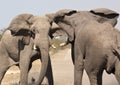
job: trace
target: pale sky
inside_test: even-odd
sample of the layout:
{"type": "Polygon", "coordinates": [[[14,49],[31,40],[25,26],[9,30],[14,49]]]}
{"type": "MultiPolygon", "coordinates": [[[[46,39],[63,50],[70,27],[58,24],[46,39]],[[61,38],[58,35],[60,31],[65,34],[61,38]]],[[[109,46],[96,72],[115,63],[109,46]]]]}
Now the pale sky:
{"type": "MultiPolygon", "coordinates": [[[[47,13],[50,13],[55,12],[61,9],[70,9],[85,10],[89,10],[99,8],[108,8],[113,10],[119,13],[120,13],[120,0],[0,0],[0,29],[2,29],[8,27],[8,26],[10,22],[13,18],[15,16],[19,14],[26,13],[30,13],[36,15],[43,15],[47,13]]],[[[119,17],[118,25],[115,27],[120,28],[120,19],[119,17]]]]}

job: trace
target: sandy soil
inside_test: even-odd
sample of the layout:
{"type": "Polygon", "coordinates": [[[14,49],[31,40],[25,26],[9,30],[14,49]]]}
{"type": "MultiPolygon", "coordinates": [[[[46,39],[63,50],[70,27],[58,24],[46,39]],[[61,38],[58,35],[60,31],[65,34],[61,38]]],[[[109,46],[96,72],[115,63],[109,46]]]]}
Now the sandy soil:
{"type": "MultiPolygon", "coordinates": [[[[55,85],[74,85],[73,83],[74,79],[73,72],[73,66],[70,55],[70,49],[66,48],[68,49],[62,50],[58,52],[53,55],[51,55],[52,66],[53,68],[53,73],[54,77],[55,85]]],[[[18,68],[15,66],[14,66],[10,68],[7,72],[2,82],[2,85],[16,85],[14,84],[19,82],[19,73],[20,73],[18,68]]],[[[40,68],[40,64],[39,60],[37,60],[33,63],[33,67],[30,72],[29,77],[29,82],[30,82],[32,77],[37,79],[37,78],[39,74],[40,68]]],[[[109,75],[104,72],[103,79],[103,85],[119,85],[116,80],[114,76],[115,75],[109,75]]],[[[90,85],[89,82],[88,78],[85,72],[84,71],[83,81],[83,85],[90,85]]]]}

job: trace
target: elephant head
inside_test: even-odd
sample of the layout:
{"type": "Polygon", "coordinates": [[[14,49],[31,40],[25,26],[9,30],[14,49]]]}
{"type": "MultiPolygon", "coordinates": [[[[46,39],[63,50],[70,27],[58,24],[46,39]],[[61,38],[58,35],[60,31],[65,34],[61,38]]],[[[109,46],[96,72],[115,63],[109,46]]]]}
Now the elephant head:
{"type": "Polygon", "coordinates": [[[40,57],[42,62],[40,74],[39,79],[36,83],[36,85],[39,85],[42,81],[46,73],[49,61],[49,31],[51,27],[51,21],[49,20],[50,19],[44,16],[45,17],[35,16],[34,16],[30,14],[21,14],[19,15],[13,19],[8,29],[12,31],[10,32],[14,35],[12,36],[22,36],[22,39],[21,40],[28,45],[29,45],[30,39],[33,38],[33,40],[38,52],[40,52],[40,57]]]}
{"type": "Polygon", "coordinates": [[[47,14],[46,17],[47,15],[50,19],[52,22],[52,20],[62,28],[63,27],[65,28],[61,30],[65,31],[67,33],[69,42],[72,42],[74,39],[74,34],[75,36],[74,31],[74,29],[69,23],[64,20],[64,17],[67,16],[72,16],[70,15],[74,14],[78,12],[75,10],[68,9],[64,9],[59,11],[54,14],[47,14]]]}
{"type": "Polygon", "coordinates": [[[88,11],[79,11],[68,9],[64,9],[52,14],[47,14],[47,16],[62,28],[67,34],[70,42],[74,41],[75,33],[76,35],[75,31],[75,27],[78,26],[79,23],[79,27],[83,28],[82,27],[82,25],[87,22],[89,22],[89,20],[94,20],[100,23],[104,23],[105,22],[111,24],[113,26],[115,26],[117,22],[117,19],[119,15],[118,13],[113,11],[109,9],[103,8],[99,8],[101,9],[96,9],[88,11]],[[87,21],[84,20],[88,19],[87,20],[87,21]]]}

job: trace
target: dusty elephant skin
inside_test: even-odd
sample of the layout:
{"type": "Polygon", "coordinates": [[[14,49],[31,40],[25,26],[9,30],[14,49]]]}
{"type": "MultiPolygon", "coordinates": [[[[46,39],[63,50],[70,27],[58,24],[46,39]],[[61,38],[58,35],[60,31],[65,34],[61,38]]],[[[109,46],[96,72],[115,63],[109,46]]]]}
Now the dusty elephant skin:
{"type": "Polygon", "coordinates": [[[120,65],[119,56],[120,50],[119,52],[117,41],[119,40],[115,37],[117,36],[120,37],[119,34],[115,34],[115,30],[112,28],[116,25],[119,14],[113,11],[108,9],[103,8],[101,9],[97,9],[89,11],[84,11],[66,10],[61,10],[54,14],[48,14],[47,16],[56,23],[67,33],[68,37],[68,43],[71,43],[72,57],[74,65],[75,65],[74,70],[74,85],[82,85],[82,81],[83,71],[85,69],[88,75],[91,85],[102,85],[102,76],[104,68],[108,73],[114,73],[120,85],[120,71],[119,73],[120,65]]]}
{"type": "Polygon", "coordinates": [[[34,85],[38,85],[41,84],[42,80],[43,80],[44,76],[47,76],[49,81],[49,84],[52,85],[54,84],[53,79],[51,63],[49,55],[49,37],[48,37],[50,26],[51,28],[51,23],[47,17],[44,17],[34,16],[30,14],[20,14],[13,19],[8,28],[4,33],[0,43],[0,47],[1,51],[0,52],[0,85],[3,78],[5,73],[6,73],[7,69],[13,65],[18,64],[18,65],[20,68],[20,85],[28,85],[28,73],[30,69],[32,64],[31,64],[33,60],[42,58],[41,59],[42,65],[38,81],[35,82],[34,85]],[[33,50],[33,46],[36,45],[37,49],[37,51],[33,50]]]}

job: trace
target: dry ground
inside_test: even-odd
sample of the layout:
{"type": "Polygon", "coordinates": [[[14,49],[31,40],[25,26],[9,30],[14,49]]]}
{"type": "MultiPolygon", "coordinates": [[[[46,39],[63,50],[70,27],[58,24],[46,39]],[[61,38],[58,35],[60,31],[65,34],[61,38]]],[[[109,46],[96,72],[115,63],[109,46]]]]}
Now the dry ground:
{"type": "MultiPolygon", "coordinates": [[[[73,66],[70,55],[70,50],[71,49],[67,48],[63,50],[61,50],[58,52],[52,55],[51,56],[52,65],[53,69],[53,73],[54,77],[55,85],[73,85],[74,78],[73,75],[73,66]]],[[[19,80],[19,69],[15,66],[14,66],[10,68],[7,72],[3,80],[2,85],[15,85],[14,83],[18,82],[19,80]]],[[[103,85],[119,85],[116,80],[114,76],[113,75],[109,75],[104,72],[103,79],[103,85]]],[[[33,67],[31,71],[30,70],[29,78],[30,76],[29,81],[30,81],[32,77],[37,78],[40,68],[40,63],[38,59],[37,62],[36,60],[33,64],[33,67]]],[[[83,78],[83,85],[89,85],[89,81],[87,76],[85,72],[83,78]]]]}

